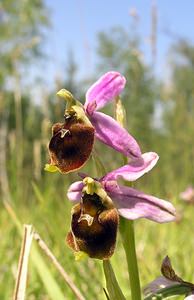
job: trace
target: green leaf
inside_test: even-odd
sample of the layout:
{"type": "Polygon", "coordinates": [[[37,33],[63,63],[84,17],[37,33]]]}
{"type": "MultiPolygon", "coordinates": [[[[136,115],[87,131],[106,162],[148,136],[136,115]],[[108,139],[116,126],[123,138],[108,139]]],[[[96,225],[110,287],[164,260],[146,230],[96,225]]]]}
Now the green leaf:
{"type": "Polygon", "coordinates": [[[144,300],[152,300],[163,299],[174,296],[179,295],[185,295],[191,293],[193,290],[194,286],[192,283],[185,281],[180,277],[176,274],[172,266],[170,258],[167,255],[163,260],[161,268],[162,276],[157,277],[156,279],[147,285],[144,289],[144,293],[145,297],[144,300]]]}
{"type": "Polygon", "coordinates": [[[186,286],[182,284],[177,284],[172,286],[160,289],[155,293],[152,293],[145,297],[144,300],[156,300],[163,299],[174,296],[181,295],[185,295],[191,292],[191,288],[186,286]]]}
{"type": "Polygon", "coordinates": [[[103,267],[106,280],[106,287],[108,291],[108,296],[110,300],[126,300],[126,299],[123,294],[118,283],[111,265],[109,260],[103,260],[103,267]]]}

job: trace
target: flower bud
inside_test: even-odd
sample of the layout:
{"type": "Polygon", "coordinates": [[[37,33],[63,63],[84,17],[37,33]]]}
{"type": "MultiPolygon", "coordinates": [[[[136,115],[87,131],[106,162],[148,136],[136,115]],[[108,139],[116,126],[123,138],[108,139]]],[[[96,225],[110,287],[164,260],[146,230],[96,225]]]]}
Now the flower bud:
{"type": "Polygon", "coordinates": [[[103,204],[100,197],[96,194],[90,195],[84,192],[81,202],[73,207],[72,212],[71,230],[68,234],[66,239],[67,243],[75,252],[82,251],[86,253],[92,258],[103,259],[107,259],[111,257],[114,252],[118,227],[119,220],[119,216],[116,208],[112,207],[108,208],[103,204]]]}

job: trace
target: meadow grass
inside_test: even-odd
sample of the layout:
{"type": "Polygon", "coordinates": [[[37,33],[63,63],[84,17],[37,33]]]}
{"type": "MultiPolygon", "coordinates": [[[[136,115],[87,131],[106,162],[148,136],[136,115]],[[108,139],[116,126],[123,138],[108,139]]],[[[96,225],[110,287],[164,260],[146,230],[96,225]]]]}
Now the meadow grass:
{"type": "MultiPolygon", "coordinates": [[[[94,259],[87,259],[77,262],[75,260],[73,252],[69,249],[65,242],[65,238],[70,226],[70,219],[71,203],[67,202],[66,192],[69,184],[75,180],[76,176],[74,175],[61,176],[60,174],[45,174],[39,182],[29,182],[31,191],[26,199],[13,199],[12,207],[21,224],[32,224],[37,231],[53,252],[64,268],[84,295],[86,299],[106,299],[102,288],[106,286],[102,268],[102,262],[94,259]]],[[[188,281],[192,281],[194,265],[194,254],[192,250],[194,246],[194,241],[192,237],[193,231],[193,206],[183,203],[175,194],[171,200],[177,209],[180,218],[175,222],[161,225],[144,219],[139,220],[135,222],[136,240],[137,252],[141,284],[142,287],[160,275],[160,267],[163,259],[167,254],[171,259],[174,267],[178,275],[188,281]]],[[[15,278],[21,243],[21,236],[13,219],[8,212],[1,201],[0,220],[1,250],[0,255],[0,299],[11,299],[14,290],[15,278]]],[[[32,251],[29,267],[26,299],[37,299],[44,300],[51,299],[49,292],[33,261],[33,253],[32,251]]],[[[130,299],[130,289],[125,256],[119,234],[118,237],[116,250],[111,260],[118,281],[127,299],[130,299]]],[[[64,295],[64,299],[76,299],[72,292],[48,259],[40,250],[39,252],[57,284],[64,295]]],[[[162,194],[156,181],[153,170],[153,174],[145,175],[145,179],[141,179],[135,186],[167,199],[167,195],[162,194]]],[[[86,172],[93,171],[91,161],[86,168],[86,172]]],[[[181,299],[184,297],[177,297],[174,299],[181,299]]]]}

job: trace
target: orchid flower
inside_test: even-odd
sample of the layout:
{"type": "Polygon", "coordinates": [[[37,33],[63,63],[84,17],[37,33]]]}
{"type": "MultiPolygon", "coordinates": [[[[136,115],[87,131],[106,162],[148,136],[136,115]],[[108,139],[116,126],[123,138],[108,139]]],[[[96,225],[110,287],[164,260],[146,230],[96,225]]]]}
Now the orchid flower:
{"type": "Polygon", "coordinates": [[[125,156],[134,159],[141,157],[141,151],[139,146],[135,139],[111,117],[97,110],[103,107],[121,93],[125,86],[126,80],[120,73],[112,71],[105,74],[96,82],[90,87],[86,94],[86,100],[84,106],[75,99],[71,93],[64,89],[60,90],[57,95],[63,98],[67,101],[66,109],[64,115],[65,120],[64,123],[57,123],[52,126],[52,137],[49,144],[50,164],[46,165],[45,170],[53,172],[58,171],[65,173],[71,172],[81,168],[87,161],[91,153],[95,137],[103,143],[111,147],[125,156]]]}
{"type": "Polygon", "coordinates": [[[95,179],[81,175],[84,180],[73,183],[70,187],[67,194],[69,200],[79,203],[73,207],[72,215],[71,231],[68,233],[67,240],[68,245],[76,252],[81,251],[86,252],[90,257],[102,259],[107,259],[113,254],[115,246],[118,223],[118,217],[116,212],[126,219],[133,220],[140,218],[146,218],[159,223],[173,221],[175,218],[175,210],[172,204],[166,201],[144,193],[132,188],[120,185],[116,182],[120,178],[130,181],[134,181],[153,168],[158,159],[158,155],[154,152],[145,153],[139,158],[137,158],[126,165],[107,174],[99,179],[95,179]]]}
{"type": "MultiPolygon", "coordinates": [[[[120,185],[116,182],[120,178],[129,181],[133,181],[139,178],[146,173],[152,169],[156,163],[158,159],[158,155],[152,151],[147,153],[143,153],[141,157],[134,160],[126,165],[107,174],[98,180],[94,178],[94,182],[100,184],[102,188],[112,200],[120,215],[130,220],[133,220],[141,218],[146,218],[159,223],[169,222],[175,220],[175,209],[171,203],[153,196],[149,195],[130,187],[120,185]]],[[[81,200],[83,192],[84,185],[84,181],[79,181],[72,184],[69,189],[67,195],[70,201],[77,202],[81,200]]]]}
{"type": "Polygon", "coordinates": [[[192,186],[188,186],[185,191],[181,192],[180,194],[180,198],[184,201],[188,203],[193,204],[194,202],[194,188],[192,186]]]}

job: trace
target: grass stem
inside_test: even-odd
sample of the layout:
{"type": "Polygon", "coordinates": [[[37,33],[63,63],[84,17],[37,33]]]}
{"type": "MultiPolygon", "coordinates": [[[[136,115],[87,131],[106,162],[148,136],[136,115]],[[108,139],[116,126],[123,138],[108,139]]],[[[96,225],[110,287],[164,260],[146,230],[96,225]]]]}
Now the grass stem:
{"type": "Polygon", "coordinates": [[[31,246],[33,237],[32,226],[30,225],[24,225],[24,230],[22,244],[20,254],[16,279],[15,289],[14,291],[13,300],[24,300],[25,298],[26,285],[27,279],[28,267],[28,263],[31,246]]]}

